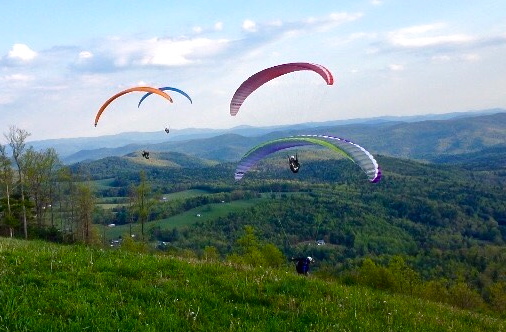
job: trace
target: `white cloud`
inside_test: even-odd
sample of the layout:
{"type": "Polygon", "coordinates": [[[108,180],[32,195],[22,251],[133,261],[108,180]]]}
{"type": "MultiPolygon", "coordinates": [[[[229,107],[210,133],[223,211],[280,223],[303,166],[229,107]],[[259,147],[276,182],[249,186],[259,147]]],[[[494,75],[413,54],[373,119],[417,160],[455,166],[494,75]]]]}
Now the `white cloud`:
{"type": "Polygon", "coordinates": [[[78,56],[80,60],[81,59],[88,59],[93,57],[93,53],[88,51],[81,51],[78,56]]]}
{"type": "Polygon", "coordinates": [[[436,55],[431,57],[431,60],[435,62],[446,62],[451,61],[452,58],[448,55],[436,55]]]}
{"type": "Polygon", "coordinates": [[[431,24],[415,26],[410,27],[391,32],[388,37],[390,43],[395,46],[406,48],[419,48],[446,45],[453,45],[469,43],[475,40],[475,38],[471,36],[463,34],[429,34],[432,32],[440,30],[445,26],[442,24],[439,23],[435,24],[431,24]]]}
{"type": "Polygon", "coordinates": [[[405,69],[404,66],[405,65],[399,64],[391,64],[387,67],[392,71],[401,71],[405,69]]]}
{"type": "Polygon", "coordinates": [[[119,37],[109,37],[88,50],[80,52],[72,67],[83,72],[109,72],[137,67],[154,66],[183,66],[200,63],[206,60],[211,60],[218,55],[225,57],[231,56],[235,57],[242,56],[248,52],[252,54],[259,49],[277,39],[294,37],[300,34],[307,34],[323,29],[327,30],[342,23],[352,21],[361,17],[362,13],[346,13],[342,12],[305,20],[284,22],[280,20],[276,20],[265,23],[258,23],[248,19],[244,20],[241,28],[249,33],[240,39],[231,39],[203,37],[203,33],[214,32],[224,29],[221,21],[216,22],[212,28],[206,28],[199,26],[194,26],[193,31],[196,35],[191,38],[165,38],[131,39],[119,37]]]}
{"type": "Polygon", "coordinates": [[[376,6],[384,4],[383,3],[383,1],[379,0],[371,0],[370,2],[371,4],[376,6]]]}
{"type": "Polygon", "coordinates": [[[229,44],[229,40],[198,37],[194,38],[175,39],[167,38],[133,39],[128,39],[114,38],[105,40],[92,52],[89,51],[81,52],[73,67],[90,72],[107,72],[119,69],[123,69],[148,66],[183,66],[199,62],[206,58],[214,56],[225,50],[229,44]]]}
{"type": "Polygon", "coordinates": [[[463,56],[462,54],[462,59],[468,61],[478,61],[482,58],[477,54],[464,54],[463,56]]]}
{"type": "Polygon", "coordinates": [[[7,105],[13,102],[14,100],[14,98],[12,96],[3,94],[0,94],[0,105],[7,105]]]}
{"type": "Polygon", "coordinates": [[[12,75],[7,75],[3,77],[2,76],[2,81],[11,82],[26,82],[31,81],[34,79],[33,76],[22,74],[10,74],[12,75]]]}
{"type": "Polygon", "coordinates": [[[215,31],[219,31],[223,30],[223,22],[216,22],[214,25],[214,29],[215,31]]]}
{"type": "Polygon", "coordinates": [[[243,30],[247,31],[248,32],[256,32],[257,30],[257,26],[255,22],[251,20],[248,19],[244,21],[242,25],[243,30]]]}
{"type": "Polygon", "coordinates": [[[88,51],[80,51],[78,55],[77,63],[83,65],[81,64],[85,64],[93,60],[94,55],[92,52],[88,51]]]}
{"type": "Polygon", "coordinates": [[[341,12],[339,13],[333,13],[329,16],[331,21],[339,23],[342,23],[354,21],[358,19],[364,15],[361,13],[353,13],[341,12]]]}
{"type": "Polygon", "coordinates": [[[431,57],[431,60],[436,63],[441,63],[453,61],[458,61],[473,62],[481,60],[481,56],[477,54],[473,53],[469,53],[467,54],[460,54],[451,56],[446,54],[440,55],[436,55],[431,57]]]}
{"type": "Polygon", "coordinates": [[[9,52],[8,54],[8,58],[15,59],[23,61],[29,61],[34,59],[37,55],[37,53],[29,48],[27,45],[23,44],[14,44],[12,48],[9,52]]]}
{"type": "Polygon", "coordinates": [[[146,48],[143,51],[140,61],[141,65],[158,65],[167,66],[184,65],[192,63],[200,58],[204,58],[220,52],[228,45],[228,41],[224,39],[194,38],[196,39],[180,40],[171,40],[167,39],[161,40],[155,40],[145,43],[146,48]]]}

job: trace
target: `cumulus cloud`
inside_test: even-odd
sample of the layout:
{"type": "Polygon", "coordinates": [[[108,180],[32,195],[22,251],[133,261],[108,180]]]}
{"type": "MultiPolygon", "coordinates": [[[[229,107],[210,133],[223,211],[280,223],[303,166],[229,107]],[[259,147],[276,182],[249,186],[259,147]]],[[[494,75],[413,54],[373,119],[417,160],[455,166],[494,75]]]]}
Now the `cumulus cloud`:
{"type": "Polygon", "coordinates": [[[16,83],[19,82],[26,82],[31,81],[34,79],[33,76],[28,75],[24,74],[9,74],[11,75],[6,75],[1,78],[2,81],[13,83],[12,82],[16,83]]]}
{"type": "Polygon", "coordinates": [[[436,55],[431,57],[431,60],[434,62],[447,62],[452,60],[452,56],[451,58],[450,56],[445,54],[446,55],[436,55]]]}
{"type": "Polygon", "coordinates": [[[431,24],[415,26],[410,27],[391,32],[389,35],[389,40],[392,45],[400,47],[411,48],[418,48],[445,45],[454,45],[470,43],[476,39],[471,36],[463,34],[431,34],[431,32],[438,31],[445,27],[442,23],[438,23],[436,24],[431,24]]]}
{"type": "Polygon", "coordinates": [[[461,61],[476,61],[480,59],[480,51],[486,48],[497,47],[504,47],[506,44],[506,35],[474,35],[450,31],[451,27],[443,23],[434,23],[407,27],[390,32],[383,36],[385,38],[383,42],[378,43],[374,46],[379,46],[379,50],[386,52],[406,51],[415,53],[420,56],[429,58],[432,62],[444,62],[456,60],[461,61]]]}
{"type": "Polygon", "coordinates": [[[223,29],[223,22],[218,21],[211,26],[206,27],[202,26],[196,26],[192,27],[192,34],[195,35],[210,34],[224,30],[223,29]]]}
{"type": "Polygon", "coordinates": [[[476,54],[463,54],[461,58],[467,61],[477,61],[481,59],[480,55],[476,54]]]}
{"type": "Polygon", "coordinates": [[[465,54],[447,55],[449,54],[436,55],[431,57],[432,62],[437,63],[444,63],[452,61],[458,61],[473,62],[481,60],[481,56],[477,54],[473,53],[463,53],[465,54]]]}
{"type": "Polygon", "coordinates": [[[263,46],[268,44],[275,40],[286,38],[293,38],[305,34],[328,31],[342,24],[356,20],[362,17],[362,13],[357,13],[337,12],[321,17],[310,17],[305,19],[294,21],[284,21],[278,20],[267,22],[258,23],[248,19],[243,22],[242,28],[246,33],[243,39],[234,41],[236,54],[253,51],[257,50],[263,46]]]}
{"type": "Polygon", "coordinates": [[[34,59],[37,55],[37,53],[24,44],[14,44],[12,48],[8,53],[7,57],[10,59],[25,61],[29,61],[34,59]]]}
{"type": "Polygon", "coordinates": [[[214,29],[215,31],[219,31],[223,30],[223,22],[216,22],[214,25],[214,29]]]}
{"type": "Polygon", "coordinates": [[[335,23],[343,23],[353,21],[363,16],[363,14],[361,13],[353,13],[341,12],[339,13],[333,13],[329,15],[330,20],[323,19],[321,22],[326,23],[332,22],[335,23]]]}
{"type": "Polygon", "coordinates": [[[78,55],[78,60],[81,61],[87,61],[85,60],[89,59],[93,58],[93,53],[89,51],[80,51],[78,55]]]}
{"type": "Polygon", "coordinates": [[[149,66],[183,66],[192,64],[213,56],[222,52],[227,48],[229,41],[225,39],[216,39],[199,37],[195,38],[174,39],[170,38],[154,38],[138,40],[115,38],[101,44],[94,52],[86,51],[80,53],[77,61],[74,65],[76,68],[87,71],[110,71],[132,67],[149,66]]]}
{"type": "Polygon", "coordinates": [[[392,71],[401,71],[405,69],[404,66],[405,65],[399,64],[391,64],[387,67],[392,71]]]}
{"type": "Polygon", "coordinates": [[[257,31],[257,26],[255,22],[251,20],[248,19],[244,21],[242,25],[242,29],[248,32],[253,32],[257,31]]]}
{"type": "Polygon", "coordinates": [[[170,40],[170,39],[147,42],[145,51],[140,58],[140,64],[145,65],[158,65],[167,66],[186,65],[207,57],[220,53],[223,49],[227,47],[228,41],[224,39],[194,38],[196,39],[182,40],[170,40]]]}
{"type": "Polygon", "coordinates": [[[197,26],[192,29],[197,35],[191,38],[165,38],[131,39],[116,37],[105,40],[85,51],[79,53],[73,67],[79,70],[87,72],[103,72],[120,70],[132,67],[155,66],[185,66],[211,60],[218,55],[225,57],[230,56],[238,56],[246,52],[250,52],[278,38],[286,38],[299,33],[310,33],[318,29],[328,29],[337,25],[360,18],[363,14],[357,13],[333,13],[324,17],[285,22],[278,20],[265,23],[258,23],[249,19],[242,22],[242,30],[248,33],[241,39],[234,40],[221,38],[203,37],[202,33],[222,30],[223,22],[216,22],[212,30],[197,26]]]}

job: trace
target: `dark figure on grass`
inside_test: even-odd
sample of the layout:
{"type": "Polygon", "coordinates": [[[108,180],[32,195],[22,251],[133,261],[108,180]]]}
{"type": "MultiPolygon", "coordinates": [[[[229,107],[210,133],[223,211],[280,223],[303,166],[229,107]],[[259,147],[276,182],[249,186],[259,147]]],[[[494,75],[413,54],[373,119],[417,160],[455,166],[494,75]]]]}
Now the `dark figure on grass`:
{"type": "Polygon", "coordinates": [[[310,264],[314,262],[313,258],[311,257],[300,257],[296,258],[292,258],[291,260],[295,262],[296,262],[296,270],[299,274],[308,275],[309,271],[309,268],[310,264]]]}

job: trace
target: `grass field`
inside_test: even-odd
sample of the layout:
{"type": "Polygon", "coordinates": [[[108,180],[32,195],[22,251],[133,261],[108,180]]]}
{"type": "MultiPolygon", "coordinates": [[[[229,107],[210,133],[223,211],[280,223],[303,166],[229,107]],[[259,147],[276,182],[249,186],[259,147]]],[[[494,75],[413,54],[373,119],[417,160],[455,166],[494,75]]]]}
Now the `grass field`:
{"type": "Polygon", "coordinates": [[[110,188],[115,179],[113,178],[108,178],[106,179],[96,180],[90,181],[91,186],[92,186],[96,189],[100,190],[103,189],[110,188]]]}
{"type": "MultiPolygon", "coordinates": [[[[179,192],[162,194],[161,197],[165,198],[168,201],[178,199],[185,199],[205,195],[210,193],[204,190],[194,189],[182,191],[179,192]]],[[[128,205],[129,198],[127,197],[117,196],[119,197],[102,197],[97,199],[97,205],[98,205],[105,209],[110,209],[114,207],[128,205]]],[[[106,181],[99,185],[104,187],[102,188],[107,188],[106,181]]],[[[99,181],[104,181],[103,179],[99,181]]]]}
{"type": "Polygon", "coordinates": [[[144,252],[134,252],[130,249],[111,250],[74,245],[59,245],[42,242],[0,238],[0,331],[312,331],[485,331],[498,332],[506,330],[506,320],[405,296],[393,295],[365,288],[345,286],[336,282],[321,280],[313,276],[305,277],[296,275],[291,265],[276,269],[254,268],[222,262],[211,262],[144,252]]]}
{"type": "Polygon", "coordinates": [[[168,200],[179,199],[183,199],[195,197],[204,195],[209,194],[209,192],[204,190],[196,189],[189,189],[191,190],[186,190],[178,192],[173,193],[169,193],[163,194],[163,198],[164,197],[168,200]]]}
{"type": "MultiPolygon", "coordinates": [[[[153,227],[159,226],[162,230],[167,229],[177,228],[200,221],[204,222],[221,216],[225,216],[232,212],[236,212],[253,206],[259,203],[263,198],[258,199],[242,200],[229,202],[209,204],[192,209],[185,212],[169,218],[149,222],[144,225],[146,231],[153,227]]],[[[105,230],[105,234],[106,240],[115,239],[125,234],[129,234],[130,230],[130,225],[120,225],[122,226],[108,227],[105,230]]],[[[135,223],[132,227],[132,234],[140,234],[141,225],[135,223]]],[[[102,234],[104,231],[104,226],[100,225],[100,229],[102,234]]]]}

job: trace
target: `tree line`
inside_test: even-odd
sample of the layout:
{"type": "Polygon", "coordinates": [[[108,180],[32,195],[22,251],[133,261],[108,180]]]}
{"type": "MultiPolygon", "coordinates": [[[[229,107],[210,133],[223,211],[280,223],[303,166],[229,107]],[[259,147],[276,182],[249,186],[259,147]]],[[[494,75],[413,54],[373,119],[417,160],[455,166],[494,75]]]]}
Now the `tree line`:
{"type": "Polygon", "coordinates": [[[8,132],[3,134],[7,143],[0,146],[0,233],[11,237],[36,238],[46,238],[54,241],[83,242],[90,243],[93,237],[92,214],[95,202],[95,197],[91,187],[84,181],[83,174],[74,171],[62,164],[57,153],[52,147],[38,152],[32,147],[27,147],[27,139],[31,134],[23,129],[11,126],[8,132]]]}

